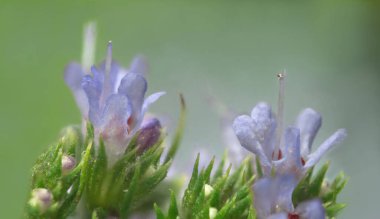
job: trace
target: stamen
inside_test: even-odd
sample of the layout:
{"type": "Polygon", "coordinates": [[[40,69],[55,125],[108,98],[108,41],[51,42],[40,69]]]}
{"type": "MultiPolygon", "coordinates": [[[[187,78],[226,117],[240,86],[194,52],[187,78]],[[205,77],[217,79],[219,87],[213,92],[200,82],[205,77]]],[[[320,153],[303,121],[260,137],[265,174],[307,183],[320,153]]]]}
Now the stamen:
{"type": "Polygon", "coordinates": [[[88,74],[91,72],[91,66],[94,64],[96,44],[96,23],[94,22],[90,22],[85,26],[84,30],[83,35],[82,61],[82,66],[85,73],[88,74]]]}
{"type": "Polygon", "coordinates": [[[284,102],[285,82],[285,70],[278,74],[277,75],[279,82],[279,91],[278,100],[277,119],[278,123],[276,137],[274,152],[274,158],[277,158],[278,156],[280,145],[282,144],[283,128],[283,120],[284,106],[284,102]]]}
{"type": "Polygon", "coordinates": [[[107,47],[107,52],[104,65],[104,78],[102,95],[100,101],[101,105],[105,103],[106,99],[112,92],[112,85],[110,80],[110,76],[112,61],[112,41],[109,41],[107,47]]]}
{"type": "Polygon", "coordinates": [[[107,47],[107,53],[105,63],[105,77],[108,77],[106,78],[105,79],[105,81],[109,81],[107,80],[106,79],[109,77],[111,68],[112,60],[112,41],[109,41],[107,47]]]}

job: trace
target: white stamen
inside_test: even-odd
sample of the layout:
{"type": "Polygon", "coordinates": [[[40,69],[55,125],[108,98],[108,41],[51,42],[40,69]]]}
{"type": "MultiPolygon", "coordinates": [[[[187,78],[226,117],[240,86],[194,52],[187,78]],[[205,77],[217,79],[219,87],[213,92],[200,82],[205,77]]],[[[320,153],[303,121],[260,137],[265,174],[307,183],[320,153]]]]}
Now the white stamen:
{"type": "Polygon", "coordinates": [[[95,59],[96,39],[96,23],[94,22],[90,22],[85,26],[83,36],[82,61],[82,66],[85,73],[88,74],[91,72],[91,67],[94,63],[95,59]]]}
{"type": "Polygon", "coordinates": [[[277,160],[278,158],[280,145],[282,144],[283,128],[283,119],[284,107],[284,103],[285,81],[285,70],[278,74],[277,75],[279,82],[279,88],[277,116],[277,121],[278,121],[276,137],[274,152],[274,159],[272,160],[277,160]]]}

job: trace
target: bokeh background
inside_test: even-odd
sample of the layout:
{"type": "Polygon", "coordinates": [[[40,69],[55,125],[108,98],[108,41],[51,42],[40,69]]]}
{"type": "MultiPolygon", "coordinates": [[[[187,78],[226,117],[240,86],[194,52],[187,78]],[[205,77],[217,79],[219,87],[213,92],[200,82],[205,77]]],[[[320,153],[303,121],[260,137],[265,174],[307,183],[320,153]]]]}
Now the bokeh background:
{"type": "Polygon", "coordinates": [[[160,90],[169,92],[151,109],[175,123],[178,113],[178,93],[182,92],[186,98],[188,106],[188,120],[184,142],[177,158],[177,165],[183,168],[193,164],[195,151],[203,147],[220,157],[224,150],[220,129],[220,118],[207,99],[211,96],[237,112],[248,112],[257,101],[264,100],[276,106],[277,92],[276,73],[283,69],[287,69],[288,77],[286,87],[286,123],[290,124],[301,109],[308,106],[315,108],[323,114],[324,124],[316,140],[317,145],[338,128],[346,127],[349,135],[345,142],[329,154],[327,159],[332,160],[330,173],[331,177],[343,169],[351,179],[339,200],[349,203],[347,209],[341,214],[341,218],[377,218],[379,209],[380,185],[380,35],[380,1],[326,0],[300,1],[257,1],[251,0],[187,1],[183,0],[139,1],[17,1],[0,0],[0,145],[0,218],[19,218],[25,204],[30,178],[30,169],[37,156],[51,143],[55,142],[62,127],[80,122],[80,116],[73,99],[62,79],[64,67],[70,60],[80,60],[83,24],[91,20],[98,22],[97,62],[103,58],[107,41],[111,39],[114,43],[114,57],[127,67],[134,54],[141,53],[150,59],[149,93],[160,90]]]}

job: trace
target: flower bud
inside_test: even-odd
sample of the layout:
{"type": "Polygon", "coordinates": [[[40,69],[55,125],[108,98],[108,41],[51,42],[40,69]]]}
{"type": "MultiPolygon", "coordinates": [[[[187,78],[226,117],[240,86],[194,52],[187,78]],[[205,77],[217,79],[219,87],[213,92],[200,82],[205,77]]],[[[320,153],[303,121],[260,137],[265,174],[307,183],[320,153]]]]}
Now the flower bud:
{"type": "Polygon", "coordinates": [[[217,213],[217,209],[212,207],[210,207],[209,210],[209,217],[210,219],[214,219],[216,217],[217,213]]]}
{"type": "Polygon", "coordinates": [[[34,189],[31,194],[32,198],[29,201],[29,205],[33,208],[35,209],[41,214],[45,213],[47,210],[51,205],[53,200],[53,196],[50,191],[44,188],[36,188],[38,189],[34,189]]]}
{"type": "Polygon", "coordinates": [[[205,196],[206,197],[208,197],[213,191],[214,190],[213,187],[207,184],[206,183],[204,188],[205,196]]]}
{"type": "Polygon", "coordinates": [[[141,153],[147,150],[151,147],[157,142],[160,137],[161,131],[161,125],[158,119],[154,118],[152,118],[143,122],[142,126],[141,127],[139,135],[138,133],[137,142],[138,152],[141,153]]]}
{"type": "Polygon", "coordinates": [[[76,165],[76,161],[74,157],[67,155],[63,155],[62,157],[62,161],[61,166],[62,164],[61,171],[62,169],[62,174],[65,175],[72,171],[75,167],[76,165]]]}

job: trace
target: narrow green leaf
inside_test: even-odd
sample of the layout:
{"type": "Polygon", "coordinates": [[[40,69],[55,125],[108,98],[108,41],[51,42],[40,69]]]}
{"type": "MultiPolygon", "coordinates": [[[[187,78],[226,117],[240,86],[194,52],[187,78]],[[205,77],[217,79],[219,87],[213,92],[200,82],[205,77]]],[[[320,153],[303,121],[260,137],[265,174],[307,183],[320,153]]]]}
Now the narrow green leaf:
{"type": "Polygon", "coordinates": [[[331,218],[337,216],[338,213],[346,207],[346,204],[340,203],[336,203],[332,205],[326,207],[326,214],[331,218]]]}
{"type": "Polygon", "coordinates": [[[156,219],[166,219],[164,214],[160,208],[158,207],[156,203],[154,204],[154,208],[156,215],[156,219]]]}
{"type": "Polygon", "coordinates": [[[176,219],[179,214],[177,205],[176,201],[176,197],[174,191],[171,190],[171,195],[170,204],[168,212],[168,219],[176,219]]]}
{"type": "Polygon", "coordinates": [[[174,156],[176,153],[182,139],[185,126],[186,112],[186,106],[184,98],[182,94],[180,94],[180,104],[181,106],[179,120],[174,138],[168,152],[166,157],[164,163],[168,162],[174,158],[174,156]]]}
{"type": "Polygon", "coordinates": [[[311,183],[310,184],[310,188],[308,192],[311,199],[313,197],[318,197],[320,193],[323,181],[326,173],[329,167],[329,162],[326,162],[320,169],[317,173],[315,177],[313,178],[311,183]]]}

